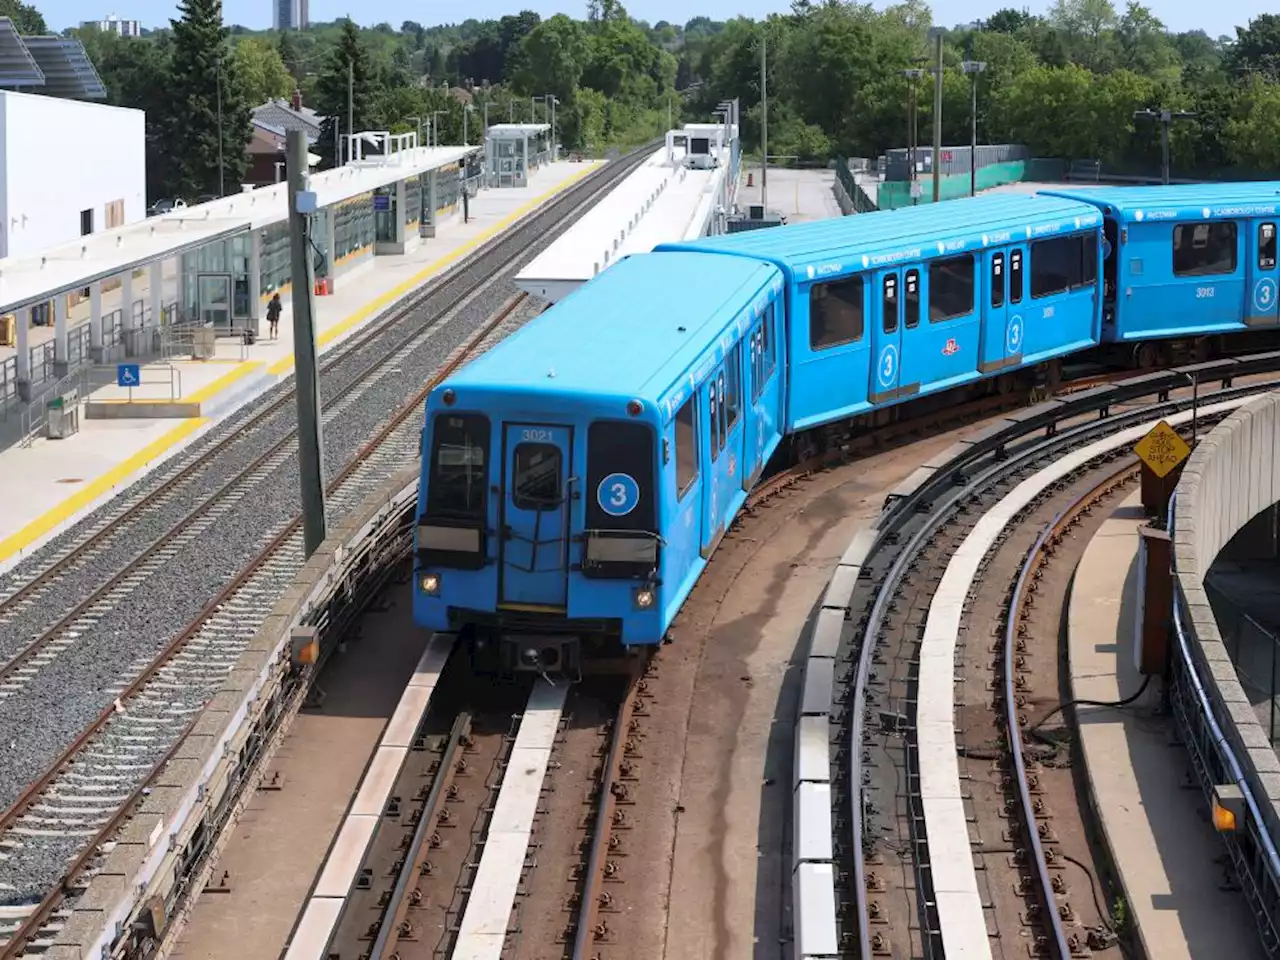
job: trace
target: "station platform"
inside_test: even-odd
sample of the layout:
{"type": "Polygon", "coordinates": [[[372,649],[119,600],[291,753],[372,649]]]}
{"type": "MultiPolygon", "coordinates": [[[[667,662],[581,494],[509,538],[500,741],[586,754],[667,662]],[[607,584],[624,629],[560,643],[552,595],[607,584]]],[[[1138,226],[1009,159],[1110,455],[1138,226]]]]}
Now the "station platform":
{"type": "MultiPolygon", "coordinates": [[[[1134,704],[1122,710],[1107,707],[1077,706],[1079,747],[1096,820],[1122,890],[1122,902],[1107,905],[1113,920],[1132,932],[1143,957],[1167,960],[1219,957],[1248,960],[1265,957],[1252,915],[1242,893],[1230,891],[1226,850],[1210,824],[1208,808],[1198,788],[1183,786],[1188,763],[1184,748],[1172,741],[1172,719],[1159,713],[1160,695],[1154,684],[1134,704]]],[[[1068,606],[1070,698],[1113,703],[1136,692],[1143,681],[1133,664],[1133,637],[1137,582],[1138,528],[1145,522],[1138,492],[1121,502],[1091,541],[1076,571],[1068,606]]],[[[1088,879],[1070,877],[1075,896],[1087,896],[1088,879]]]]}
{"type": "MultiPolygon", "coordinates": [[[[23,446],[19,417],[0,422],[0,572],[5,571],[91,509],[196,439],[222,418],[289,374],[294,366],[290,301],[284,297],[278,339],[268,339],[265,320],[261,338],[248,347],[238,340],[221,339],[212,360],[142,363],[141,386],[132,389],[132,410],[128,390],[115,386],[115,379],[94,388],[87,403],[100,405],[96,417],[81,416],[79,432],[63,440],[37,439],[23,446]],[[114,417],[100,409],[114,405],[124,408],[114,417]]],[[[403,296],[596,169],[599,164],[560,162],[543,166],[526,187],[482,190],[471,202],[469,223],[458,217],[438,224],[436,238],[425,239],[404,255],[371,257],[367,264],[341,275],[332,295],[316,298],[317,347],[323,353],[393,306],[403,296]]]]}
{"type": "Polygon", "coordinates": [[[671,157],[666,146],[658,149],[555,242],[534,259],[518,275],[515,282],[522,289],[554,304],[626,255],[650,252],[657,244],[695,239],[706,234],[715,218],[727,210],[735,185],[727,183],[728,171],[725,161],[708,170],[684,166],[684,148],[677,148],[671,157]]]}

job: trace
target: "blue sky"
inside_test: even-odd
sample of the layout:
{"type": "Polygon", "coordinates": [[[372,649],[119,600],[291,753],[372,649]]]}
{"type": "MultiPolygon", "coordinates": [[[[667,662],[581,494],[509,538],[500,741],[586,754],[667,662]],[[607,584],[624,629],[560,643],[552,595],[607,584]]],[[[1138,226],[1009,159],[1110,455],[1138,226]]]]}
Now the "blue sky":
{"type": "MultiPolygon", "coordinates": [[[[429,25],[447,20],[496,17],[530,7],[545,16],[562,12],[581,17],[586,7],[585,0],[472,0],[466,3],[424,3],[420,0],[380,0],[376,16],[353,0],[310,0],[312,20],[331,20],[353,11],[356,21],[367,25],[383,20],[397,25],[410,18],[429,25]],[[441,16],[445,11],[458,11],[457,15],[441,16]]],[[[1148,0],[1148,5],[1173,30],[1203,29],[1212,36],[1223,34],[1234,36],[1234,28],[1269,8],[1260,0],[1220,0],[1208,5],[1183,0],[1148,0]]],[[[163,24],[176,13],[176,0],[35,0],[50,26],[59,29],[114,12],[122,17],[140,19],[147,28],[163,24]]],[[[789,1],[761,0],[623,0],[631,15],[654,22],[664,19],[682,23],[697,14],[723,20],[738,14],[758,17],[766,13],[789,9],[789,1]]],[[[1004,6],[1025,6],[1038,13],[1049,5],[1041,0],[933,0],[934,20],[949,25],[984,16],[1004,6]]],[[[271,0],[224,0],[227,20],[257,29],[271,26],[271,0]]],[[[1123,8],[1123,0],[1117,0],[1116,7],[1123,8]]]]}

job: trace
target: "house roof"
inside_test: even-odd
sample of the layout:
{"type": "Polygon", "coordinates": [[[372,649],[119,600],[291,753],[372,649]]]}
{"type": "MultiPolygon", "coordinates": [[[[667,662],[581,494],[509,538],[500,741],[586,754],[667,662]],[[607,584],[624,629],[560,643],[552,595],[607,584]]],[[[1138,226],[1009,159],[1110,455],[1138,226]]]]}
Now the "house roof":
{"type": "Polygon", "coordinates": [[[297,129],[307,133],[309,137],[314,138],[319,136],[323,119],[313,110],[304,106],[299,110],[295,110],[287,100],[274,99],[250,111],[254,122],[272,131],[297,129]]]}

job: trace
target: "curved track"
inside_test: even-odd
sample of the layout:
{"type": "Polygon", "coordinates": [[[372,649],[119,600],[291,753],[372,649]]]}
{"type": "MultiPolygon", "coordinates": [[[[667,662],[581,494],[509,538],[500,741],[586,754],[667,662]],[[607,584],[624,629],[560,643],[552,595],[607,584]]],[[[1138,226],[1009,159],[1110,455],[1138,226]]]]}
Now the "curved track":
{"type": "MultiPolygon", "coordinates": [[[[112,835],[166,761],[168,752],[221,682],[304,559],[296,514],[290,509],[281,527],[268,520],[255,528],[273,531],[254,551],[183,627],[164,635],[158,648],[124,662],[124,678],[103,690],[102,669],[96,669],[96,714],[28,779],[5,781],[21,791],[0,817],[0,891],[16,888],[18,901],[62,876],[0,952],[11,957],[52,914],[55,905],[97,858],[99,845],[112,835]]],[[[53,595],[75,571],[90,571],[137,533],[137,524],[158,519],[145,508],[156,488],[161,511],[186,502],[193,485],[209,484],[200,468],[231,466],[229,475],[213,479],[214,491],[166,527],[166,532],[114,571],[1,667],[12,705],[37,689],[70,650],[90,645],[117,612],[139,602],[139,587],[150,584],[149,569],[169,577],[172,564],[188,560],[200,534],[217,536],[216,520],[242,525],[269,463],[289,461],[293,443],[291,391],[279,390],[266,411],[233,418],[230,435],[215,438],[191,455],[172,480],[160,479],[89,519],[87,535],[54,545],[53,559],[33,562],[36,580],[11,591],[0,610],[14,620],[53,603],[53,595]],[[268,452],[253,454],[248,467],[236,473],[232,450],[247,451],[267,433],[268,452]]],[[[349,346],[326,365],[326,374],[340,369],[347,375],[336,382],[340,400],[326,412],[327,425],[348,426],[352,397],[394,396],[396,412],[372,440],[335,463],[334,445],[327,449],[331,517],[355,506],[395,470],[417,457],[422,399],[435,378],[414,376],[407,359],[438,356],[440,333],[491,301],[496,281],[511,276],[555,230],[588,206],[645,155],[644,150],[604,169],[457,270],[349,346]],[[405,387],[426,380],[428,388],[405,387]]],[[[518,321],[523,294],[511,300],[477,336],[448,338],[457,345],[454,360],[437,379],[518,321]]],[[[27,708],[40,716],[46,710],[35,702],[27,708]]]]}

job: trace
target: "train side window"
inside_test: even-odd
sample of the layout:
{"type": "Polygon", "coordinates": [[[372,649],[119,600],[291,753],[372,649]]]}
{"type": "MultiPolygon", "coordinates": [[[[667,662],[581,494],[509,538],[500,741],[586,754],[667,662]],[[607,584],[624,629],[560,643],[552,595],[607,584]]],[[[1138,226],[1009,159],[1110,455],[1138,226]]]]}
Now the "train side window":
{"type": "Polygon", "coordinates": [[[936,323],[972,314],[974,307],[974,259],[972,255],[964,255],[956,257],[934,260],[929,265],[929,310],[930,322],[936,323]]]}
{"type": "Polygon", "coordinates": [[[1081,273],[1081,252],[1078,237],[1058,237],[1033,243],[1030,248],[1031,266],[1031,295],[1033,299],[1059,294],[1079,285],[1081,273]]]}
{"type": "Polygon", "coordinates": [[[1097,280],[1098,254],[1098,238],[1096,233],[1090,233],[1083,238],[1082,245],[1083,249],[1082,256],[1081,281],[1083,286],[1091,286],[1096,284],[1097,280]]]}
{"type": "Polygon", "coordinates": [[[919,270],[914,268],[907,271],[905,275],[905,327],[909,329],[917,327],[920,320],[920,305],[919,270]]]}
{"type": "Polygon", "coordinates": [[[775,338],[773,330],[775,319],[775,310],[774,305],[771,301],[766,307],[762,329],[762,355],[764,362],[764,378],[765,382],[775,369],[775,361],[774,348],[775,338]]]}
{"type": "Polygon", "coordinates": [[[727,422],[725,432],[732,430],[739,418],[741,406],[740,377],[741,351],[741,344],[736,344],[730,352],[725,363],[725,379],[723,387],[727,422]]]}
{"type": "Polygon", "coordinates": [[[898,297],[898,278],[896,274],[890,274],[883,279],[882,312],[882,327],[884,333],[889,334],[896,332],[898,325],[899,302],[898,297]]]}
{"type": "Polygon", "coordinates": [[[1022,301],[1023,291],[1023,255],[1021,250],[1011,251],[1010,258],[1010,302],[1017,305],[1022,301]]]}
{"type": "Polygon", "coordinates": [[[854,276],[846,279],[815,285],[810,290],[810,347],[816,351],[859,340],[863,337],[864,317],[864,277],[854,276]]]}
{"type": "Polygon", "coordinates": [[[1004,303],[1004,253],[998,253],[992,256],[991,267],[991,307],[996,308],[1002,307],[1004,303]]]}
{"type": "Polygon", "coordinates": [[[1275,223],[1262,223],[1258,229],[1258,267],[1262,270],[1271,270],[1275,268],[1277,263],[1277,236],[1275,223]]]}
{"type": "Polygon", "coordinates": [[[698,478],[698,454],[695,412],[695,397],[691,396],[678,411],[675,418],[676,476],[678,499],[683,499],[698,478]]]}
{"type": "Polygon", "coordinates": [[[512,476],[512,502],[517,509],[531,511],[549,511],[557,508],[563,500],[563,492],[561,488],[561,450],[552,444],[534,443],[521,443],[515,448],[512,476]]]}
{"type": "Polygon", "coordinates": [[[1220,222],[1184,224],[1175,225],[1173,233],[1173,268],[1176,276],[1205,276],[1233,274],[1236,270],[1238,257],[1237,224],[1231,220],[1220,222]]]}
{"type": "Polygon", "coordinates": [[[437,413],[434,420],[426,513],[430,516],[474,519],[484,516],[485,493],[488,485],[486,469],[490,439],[490,424],[488,418],[475,414],[455,414],[437,413]]]}
{"type": "Polygon", "coordinates": [[[710,432],[710,443],[711,455],[713,462],[717,459],[720,446],[720,430],[719,407],[717,393],[717,380],[713,375],[708,384],[710,432]]]}
{"type": "Polygon", "coordinates": [[[726,443],[729,424],[728,416],[731,401],[726,386],[726,378],[723,366],[717,375],[718,385],[719,415],[718,428],[718,448],[722,451],[726,443]]]}

